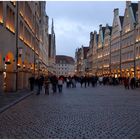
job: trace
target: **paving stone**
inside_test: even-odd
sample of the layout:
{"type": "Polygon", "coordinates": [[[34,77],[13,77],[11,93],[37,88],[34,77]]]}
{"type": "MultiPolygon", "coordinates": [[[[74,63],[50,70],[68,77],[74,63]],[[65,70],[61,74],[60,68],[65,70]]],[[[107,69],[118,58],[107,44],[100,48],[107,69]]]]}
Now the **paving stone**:
{"type": "Polygon", "coordinates": [[[0,139],[5,138],[24,139],[28,138],[32,139],[37,138],[54,139],[52,138],[63,139],[81,139],[108,138],[106,139],[113,138],[130,139],[140,138],[140,89],[132,90],[126,90],[120,86],[99,86],[94,88],[90,87],[81,89],[79,85],[76,89],[68,89],[64,88],[64,90],[62,94],[57,93],[46,96],[43,93],[38,96],[32,95],[24,100],[13,106],[4,112],[0,114],[0,139]]]}

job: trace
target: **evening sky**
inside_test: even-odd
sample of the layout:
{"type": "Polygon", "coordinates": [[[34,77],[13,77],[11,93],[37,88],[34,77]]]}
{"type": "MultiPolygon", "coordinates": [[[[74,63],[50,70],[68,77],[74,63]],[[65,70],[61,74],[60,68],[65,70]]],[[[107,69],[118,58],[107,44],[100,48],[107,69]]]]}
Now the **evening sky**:
{"type": "Polygon", "coordinates": [[[99,25],[101,24],[105,27],[107,23],[111,26],[112,26],[113,18],[113,12],[114,8],[119,8],[119,12],[122,17],[124,14],[125,6],[126,2],[124,1],[47,1],[46,10],[46,12],[49,17],[49,30],[51,27],[51,21],[53,17],[54,23],[54,29],[56,37],[56,54],[67,55],[74,57],[75,57],[75,52],[76,48],[80,48],[82,45],[87,46],[89,45],[90,33],[90,32],[94,32],[94,30],[99,31],[99,25]]]}

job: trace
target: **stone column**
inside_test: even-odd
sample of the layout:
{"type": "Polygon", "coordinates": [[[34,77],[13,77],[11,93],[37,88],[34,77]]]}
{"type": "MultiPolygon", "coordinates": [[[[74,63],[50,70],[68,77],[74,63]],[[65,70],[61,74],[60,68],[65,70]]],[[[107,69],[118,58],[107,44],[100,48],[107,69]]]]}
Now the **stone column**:
{"type": "Polygon", "coordinates": [[[24,71],[23,74],[23,88],[26,89],[27,89],[27,71],[24,71]]]}
{"type": "Polygon", "coordinates": [[[5,78],[6,85],[6,89],[4,89],[8,92],[11,92],[16,91],[16,72],[6,72],[6,80],[5,78]]]}
{"type": "Polygon", "coordinates": [[[3,89],[4,83],[4,76],[2,71],[0,71],[0,93],[3,93],[3,91],[4,87],[3,89]]]}
{"type": "Polygon", "coordinates": [[[23,80],[24,82],[23,78],[24,74],[23,71],[19,71],[18,74],[18,90],[20,90],[24,89],[23,86],[24,83],[23,80]]]}

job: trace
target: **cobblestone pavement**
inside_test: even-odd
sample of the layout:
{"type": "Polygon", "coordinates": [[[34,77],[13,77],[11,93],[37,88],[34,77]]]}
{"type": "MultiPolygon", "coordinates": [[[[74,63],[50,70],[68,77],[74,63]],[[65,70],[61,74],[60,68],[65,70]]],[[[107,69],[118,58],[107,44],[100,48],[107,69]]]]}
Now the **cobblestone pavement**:
{"type": "Polygon", "coordinates": [[[11,106],[15,104],[21,100],[27,97],[33,93],[32,91],[31,93],[31,91],[27,89],[28,90],[24,90],[16,92],[10,92],[0,93],[0,113],[4,111],[11,106]]]}
{"type": "Polygon", "coordinates": [[[56,138],[62,138],[66,139],[70,138],[72,139],[77,138],[81,139],[88,138],[113,138],[124,138],[140,138],[140,89],[132,90],[126,90],[120,86],[99,86],[94,88],[91,87],[87,88],[65,89],[61,95],[60,93],[47,95],[42,94],[38,96],[34,94],[2,113],[0,115],[0,139],[5,138],[12,138],[16,139],[22,138],[26,139],[27,138],[31,139],[36,138],[47,138],[51,139],[56,138]]]}

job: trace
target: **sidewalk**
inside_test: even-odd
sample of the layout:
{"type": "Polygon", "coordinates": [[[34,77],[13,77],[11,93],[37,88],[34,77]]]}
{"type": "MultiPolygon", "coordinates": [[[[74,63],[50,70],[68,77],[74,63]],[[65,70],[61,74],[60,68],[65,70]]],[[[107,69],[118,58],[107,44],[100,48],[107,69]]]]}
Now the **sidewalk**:
{"type": "Polygon", "coordinates": [[[23,91],[14,92],[8,93],[10,92],[6,93],[0,93],[0,113],[1,113],[10,107],[14,105],[22,100],[27,97],[31,95],[32,93],[33,95],[33,90],[32,92],[29,90],[21,90],[23,91]]]}

